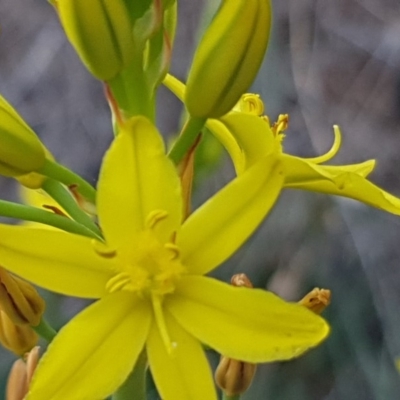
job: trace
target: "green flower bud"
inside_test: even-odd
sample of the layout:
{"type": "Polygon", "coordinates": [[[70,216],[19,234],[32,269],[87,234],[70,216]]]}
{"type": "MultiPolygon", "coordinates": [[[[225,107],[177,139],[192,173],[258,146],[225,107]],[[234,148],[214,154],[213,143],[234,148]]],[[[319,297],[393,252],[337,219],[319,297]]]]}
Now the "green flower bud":
{"type": "Polygon", "coordinates": [[[124,0],[58,0],[54,2],[67,37],[88,69],[94,76],[101,80],[107,81],[114,77],[129,64],[133,57],[134,51],[134,45],[132,27],[128,11],[124,0]]]}
{"type": "Polygon", "coordinates": [[[206,118],[217,118],[225,114],[232,109],[242,94],[248,90],[258,71],[266,50],[269,38],[271,23],[271,9],[270,0],[223,0],[219,9],[201,41],[195,54],[193,63],[188,77],[185,101],[188,111],[193,117],[206,118]]]}
{"type": "Polygon", "coordinates": [[[13,177],[29,173],[38,169],[44,164],[45,158],[45,154],[43,146],[39,139],[33,131],[25,122],[12,106],[0,95],[0,174],[13,177]]]}

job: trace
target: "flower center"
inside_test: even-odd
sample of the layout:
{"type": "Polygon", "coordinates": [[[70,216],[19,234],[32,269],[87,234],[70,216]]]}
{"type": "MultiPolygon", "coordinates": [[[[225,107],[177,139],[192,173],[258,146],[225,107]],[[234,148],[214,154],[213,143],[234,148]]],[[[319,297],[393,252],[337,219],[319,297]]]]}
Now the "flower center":
{"type": "Polygon", "coordinates": [[[173,292],[175,287],[175,282],[185,270],[179,259],[179,251],[177,247],[171,243],[163,245],[160,244],[152,231],[143,231],[135,245],[134,253],[131,259],[121,265],[121,271],[108,281],[106,289],[110,292],[114,292],[120,290],[126,290],[136,292],[141,295],[151,294],[162,295],[173,292]]]}
{"type": "Polygon", "coordinates": [[[156,226],[165,218],[160,218],[160,212],[149,216],[145,229],[132,244],[132,250],[129,255],[124,257],[116,254],[120,261],[118,269],[113,277],[107,282],[106,287],[107,291],[111,293],[122,290],[134,292],[140,296],[161,297],[166,294],[172,293],[175,289],[175,284],[186,271],[185,267],[181,263],[179,257],[179,249],[175,244],[171,243],[161,244],[155,232],[156,226]]]}

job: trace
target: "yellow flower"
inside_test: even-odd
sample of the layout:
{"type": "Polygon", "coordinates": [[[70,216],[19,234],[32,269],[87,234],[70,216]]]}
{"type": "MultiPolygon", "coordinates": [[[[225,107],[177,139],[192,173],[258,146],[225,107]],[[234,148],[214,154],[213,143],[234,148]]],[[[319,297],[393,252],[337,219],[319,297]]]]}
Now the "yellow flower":
{"type": "Polygon", "coordinates": [[[116,390],[131,372],[140,353],[146,350],[151,371],[161,396],[165,400],[210,400],[217,399],[210,369],[202,348],[203,343],[232,358],[254,363],[294,358],[325,338],[329,329],[325,321],[300,305],[287,303],[270,293],[257,289],[235,288],[204,275],[226,260],[251,234],[273,205],[282,187],[283,179],[280,162],[272,155],[253,166],[219,192],[182,223],[182,202],[179,178],[170,160],[166,157],[161,137],[151,123],[143,117],[136,117],[128,122],[114,141],[103,162],[98,189],[98,214],[105,238],[105,243],[65,232],[17,226],[0,225],[0,261],[11,271],[43,287],[66,295],[100,299],[75,317],[60,331],[41,360],[32,382],[27,400],[103,399],[116,390]]]}
{"type": "Polygon", "coordinates": [[[338,126],[334,126],[335,140],[331,149],[324,155],[313,158],[302,158],[284,153],[282,148],[283,132],[287,123],[287,116],[282,116],[274,126],[270,127],[268,119],[254,115],[237,112],[231,112],[222,118],[213,125],[214,132],[222,142],[227,141],[230,146],[233,141],[238,148],[230,152],[237,171],[239,175],[256,163],[272,150],[279,158],[283,165],[285,173],[284,188],[300,189],[319,192],[351,198],[394,214],[400,215],[400,199],[388,193],[369,181],[367,177],[373,170],[375,166],[375,160],[369,160],[361,163],[341,166],[321,165],[335,156],[340,147],[341,141],[341,134],[338,126]]]}
{"type": "MultiPolygon", "coordinates": [[[[283,152],[282,142],[288,121],[288,115],[281,115],[276,124],[271,127],[268,118],[262,115],[264,108],[262,101],[258,95],[246,93],[230,112],[219,119],[207,119],[206,126],[224,146],[232,159],[237,175],[241,174],[269,154],[274,154],[282,163],[285,176],[283,188],[301,189],[351,198],[400,216],[400,199],[381,189],[369,181],[367,177],[373,170],[375,166],[375,160],[369,160],[361,163],[341,166],[321,165],[336,156],[341,144],[341,134],[338,126],[334,126],[335,140],[331,149],[324,155],[313,158],[303,158],[290,155],[283,152]]],[[[163,82],[179,99],[184,99],[185,85],[171,75],[167,75],[163,82]]]]}

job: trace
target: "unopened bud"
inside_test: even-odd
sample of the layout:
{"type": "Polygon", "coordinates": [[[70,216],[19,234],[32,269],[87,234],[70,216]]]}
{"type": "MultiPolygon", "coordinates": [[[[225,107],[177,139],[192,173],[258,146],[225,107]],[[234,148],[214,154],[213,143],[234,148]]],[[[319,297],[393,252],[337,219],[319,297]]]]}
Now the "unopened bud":
{"type": "Polygon", "coordinates": [[[39,347],[35,346],[29,353],[24,354],[23,360],[19,359],[15,361],[11,369],[10,373],[8,377],[6,393],[6,400],[23,400],[28,392],[30,383],[34,372],[36,368],[39,358],[39,347]]]}
{"type": "Polygon", "coordinates": [[[231,281],[232,286],[241,287],[253,288],[253,286],[246,274],[242,273],[238,274],[236,274],[232,276],[231,281]]]}
{"type": "Polygon", "coordinates": [[[12,106],[0,95],[0,174],[13,177],[18,176],[35,171],[44,165],[45,159],[45,154],[43,146],[39,139],[33,131],[25,122],[12,106]]]}
{"type": "Polygon", "coordinates": [[[301,299],[298,304],[300,304],[317,314],[321,314],[330,303],[331,297],[331,290],[315,288],[301,299]]]}
{"type": "Polygon", "coordinates": [[[264,56],[268,44],[271,22],[271,6],[269,0],[224,0],[221,5],[200,43],[194,57],[193,63],[188,77],[185,103],[189,112],[193,117],[202,118],[217,118],[227,113],[237,102],[242,94],[246,92],[256,76],[264,56]]]}
{"type": "MultiPolygon", "coordinates": [[[[256,364],[236,360],[225,356],[221,356],[220,362],[215,372],[215,380],[218,386],[229,396],[239,395],[245,392],[252,382],[256,369],[256,364]]],[[[232,275],[231,282],[232,286],[240,287],[253,288],[253,285],[245,273],[232,275]]]]}
{"type": "Polygon", "coordinates": [[[8,317],[6,313],[0,310],[0,343],[6,348],[11,351],[20,356],[29,351],[36,345],[38,341],[38,337],[30,325],[17,325],[8,317]]]}
{"type": "Polygon", "coordinates": [[[224,356],[222,356],[219,364],[215,372],[215,380],[218,386],[229,396],[239,395],[245,392],[251,384],[256,370],[256,365],[250,363],[234,360],[224,356]]]}
{"type": "Polygon", "coordinates": [[[29,325],[36,326],[40,323],[45,307],[45,303],[36,290],[31,284],[17,277],[10,274],[4,269],[0,267],[0,308],[12,320],[14,324],[21,325],[27,324],[29,325]]]}
{"type": "MultiPolygon", "coordinates": [[[[42,188],[44,182],[47,178],[47,177],[43,175],[36,172],[30,172],[30,173],[16,177],[15,177],[19,182],[22,185],[30,189],[38,189],[42,188]]],[[[43,146],[43,147],[45,154],[46,159],[49,160],[54,161],[54,157],[53,156],[47,148],[43,146]]]]}
{"type": "Polygon", "coordinates": [[[133,29],[128,11],[124,0],[57,0],[53,2],[59,14],[60,20],[68,38],[80,57],[82,61],[93,75],[101,80],[107,81],[114,77],[129,64],[133,57],[134,51],[133,29]]]}

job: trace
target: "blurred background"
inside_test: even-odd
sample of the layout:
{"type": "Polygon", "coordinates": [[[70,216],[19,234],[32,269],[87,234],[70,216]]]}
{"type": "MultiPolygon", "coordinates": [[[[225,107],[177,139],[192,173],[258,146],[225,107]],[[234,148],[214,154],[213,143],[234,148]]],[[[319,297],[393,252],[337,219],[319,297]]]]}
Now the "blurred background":
{"type": "MultiPolygon", "coordinates": [[[[315,286],[332,290],[332,303],[324,314],[332,326],[332,333],[325,343],[297,360],[259,366],[254,383],[243,400],[388,400],[400,398],[400,383],[394,360],[400,356],[400,218],[349,200],[287,189],[267,220],[243,248],[213,275],[227,281],[233,273],[245,272],[257,287],[266,288],[291,301],[297,301],[315,286]]],[[[340,124],[344,138],[342,148],[333,164],[353,163],[375,158],[378,166],[370,179],[393,194],[400,196],[400,4],[398,0],[275,0],[273,34],[266,59],[252,90],[262,95],[271,121],[281,113],[290,113],[290,124],[285,141],[286,152],[309,157],[323,153],[330,147],[333,137],[332,124],[340,124]]],[[[52,7],[44,0],[1,0],[0,5],[0,91],[20,112],[58,159],[95,184],[102,156],[112,139],[109,110],[104,99],[102,86],[85,70],[65,38],[52,7]]],[[[171,69],[172,73],[184,80],[190,65],[195,43],[220,2],[215,0],[179,0],[179,26],[171,69]]],[[[194,201],[196,206],[233,177],[232,165],[211,138],[203,156],[210,161],[208,167],[200,166],[194,201]]],[[[85,305],[82,301],[42,292],[48,303],[46,317],[58,329],[85,305]]],[[[158,126],[167,137],[178,132],[182,107],[172,95],[161,88],[158,126]]],[[[15,356],[0,348],[0,400],[4,399],[5,380],[15,356]]],[[[0,177],[0,199],[18,199],[18,188],[12,180],[0,177]]],[[[218,355],[210,353],[211,363],[217,363],[218,355]]]]}

